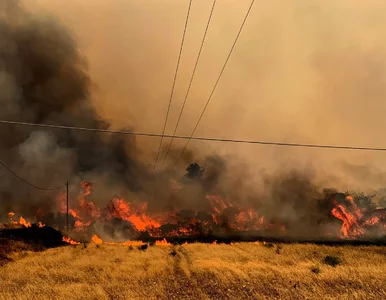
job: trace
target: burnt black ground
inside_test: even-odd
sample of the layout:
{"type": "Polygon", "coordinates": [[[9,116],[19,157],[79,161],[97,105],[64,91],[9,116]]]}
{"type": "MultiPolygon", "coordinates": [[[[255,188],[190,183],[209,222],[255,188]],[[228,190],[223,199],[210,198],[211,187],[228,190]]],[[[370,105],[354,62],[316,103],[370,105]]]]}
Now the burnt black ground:
{"type": "MultiPolygon", "coordinates": [[[[192,243],[196,242],[205,243],[221,243],[228,244],[236,242],[259,242],[274,243],[289,244],[293,243],[302,244],[308,243],[322,245],[329,245],[333,246],[346,245],[358,246],[369,245],[386,245],[386,237],[369,239],[371,238],[343,239],[339,238],[313,237],[308,238],[280,235],[275,235],[274,233],[266,231],[243,231],[239,232],[234,232],[227,235],[217,235],[213,234],[203,235],[176,236],[160,237],[151,237],[147,234],[139,235],[137,239],[147,243],[151,244],[158,240],[165,238],[167,242],[174,244],[192,243]]],[[[8,228],[0,230],[0,238],[4,238],[14,240],[21,241],[28,244],[39,245],[45,248],[49,248],[61,246],[66,244],[62,241],[63,235],[60,231],[48,226],[41,228],[33,224],[31,227],[25,228],[26,227],[10,229],[8,228]]]]}

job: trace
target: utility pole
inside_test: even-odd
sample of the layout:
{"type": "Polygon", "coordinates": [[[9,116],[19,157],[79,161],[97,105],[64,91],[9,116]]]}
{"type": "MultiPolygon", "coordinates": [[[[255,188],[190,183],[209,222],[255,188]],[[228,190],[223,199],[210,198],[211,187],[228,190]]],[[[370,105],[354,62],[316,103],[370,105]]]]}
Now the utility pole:
{"type": "Polygon", "coordinates": [[[67,181],[66,184],[66,210],[67,208],[66,215],[66,224],[67,236],[69,233],[69,186],[67,181]]]}

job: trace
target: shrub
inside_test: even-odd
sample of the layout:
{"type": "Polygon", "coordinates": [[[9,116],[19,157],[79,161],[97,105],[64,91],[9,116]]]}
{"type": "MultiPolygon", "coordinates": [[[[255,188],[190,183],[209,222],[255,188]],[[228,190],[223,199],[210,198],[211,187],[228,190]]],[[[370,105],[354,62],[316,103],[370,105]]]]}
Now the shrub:
{"type": "Polygon", "coordinates": [[[274,244],[270,242],[266,243],[268,242],[264,242],[263,245],[268,248],[273,248],[274,246],[274,244]]]}
{"type": "Polygon", "coordinates": [[[323,259],[323,263],[327,265],[329,265],[333,267],[335,267],[341,263],[341,259],[339,257],[333,256],[327,256],[323,259]]]}
{"type": "Polygon", "coordinates": [[[311,271],[316,274],[319,274],[320,272],[320,267],[316,265],[311,267],[311,271]]]}
{"type": "Polygon", "coordinates": [[[146,251],[148,247],[148,244],[144,244],[139,246],[138,245],[138,249],[144,251],[146,251]]]}

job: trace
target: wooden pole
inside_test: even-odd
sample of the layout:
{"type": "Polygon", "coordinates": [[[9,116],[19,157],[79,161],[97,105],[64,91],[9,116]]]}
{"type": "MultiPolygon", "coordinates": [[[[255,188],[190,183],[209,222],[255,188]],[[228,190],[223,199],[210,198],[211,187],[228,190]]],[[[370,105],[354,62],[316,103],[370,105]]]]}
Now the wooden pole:
{"type": "Polygon", "coordinates": [[[66,186],[66,210],[67,208],[66,215],[66,224],[67,236],[69,233],[69,186],[67,181],[66,186]]]}

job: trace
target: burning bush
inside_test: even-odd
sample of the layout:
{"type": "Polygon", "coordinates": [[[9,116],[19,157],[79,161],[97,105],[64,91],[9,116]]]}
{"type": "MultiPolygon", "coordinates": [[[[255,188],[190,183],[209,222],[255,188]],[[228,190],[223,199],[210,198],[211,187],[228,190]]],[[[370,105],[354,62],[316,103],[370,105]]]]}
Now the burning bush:
{"type": "MultiPolygon", "coordinates": [[[[251,208],[240,208],[237,203],[217,195],[206,195],[206,199],[209,211],[186,209],[153,213],[147,209],[147,202],[134,204],[122,198],[115,197],[103,208],[98,207],[92,200],[92,184],[83,182],[81,185],[84,191],[79,194],[77,201],[71,199],[70,216],[70,228],[77,239],[91,240],[92,236],[100,233],[104,236],[108,236],[112,241],[117,240],[147,239],[156,237],[187,236],[231,235],[237,233],[259,231],[265,234],[270,230],[273,235],[290,235],[296,233],[299,227],[312,227],[316,238],[328,233],[333,237],[337,235],[332,229],[331,225],[336,224],[337,234],[344,238],[359,238],[371,233],[378,234],[385,232],[386,209],[373,209],[372,197],[359,194],[350,195],[346,193],[339,193],[333,190],[324,190],[324,197],[314,200],[315,217],[306,219],[301,218],[286,222],[279,216],[267,218],[251,208]]],[[[66,215],[65,197],[59,196],[58,201],[59,213],[38,214],[39,226],[44,226],[42,221],[61,230],[65,229],[66,215]]],[[[20,222],[13,221],[14,213],[10,213],[10,223],[30,228],[31,223],[20,217],[20,222]]],[[[298,236],[309,236],[312,231],[308,231],[298,236]]]]}

